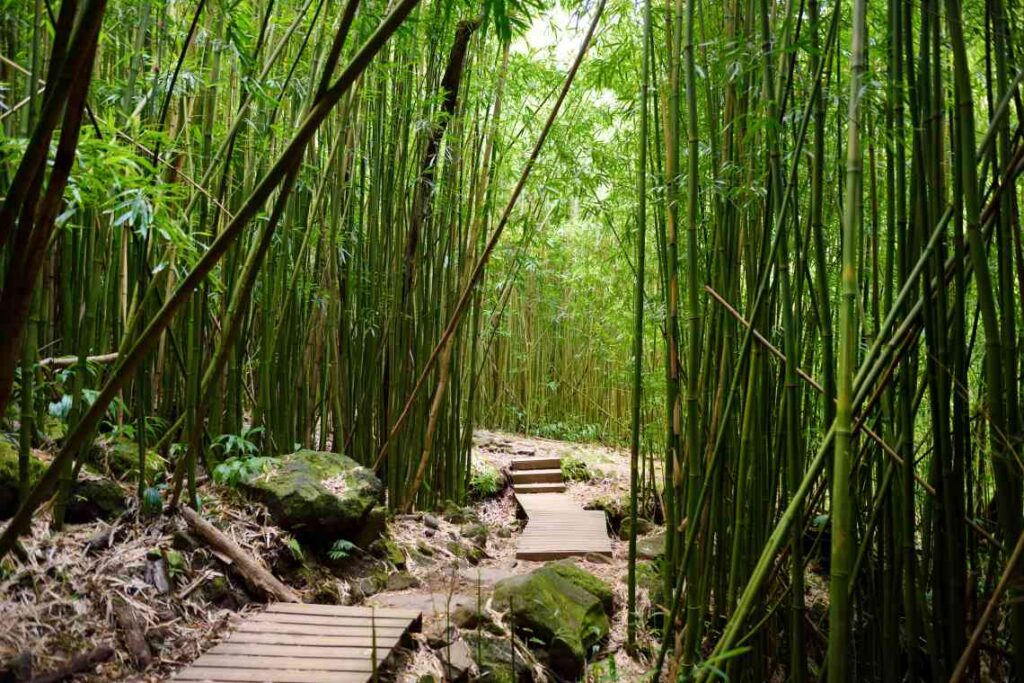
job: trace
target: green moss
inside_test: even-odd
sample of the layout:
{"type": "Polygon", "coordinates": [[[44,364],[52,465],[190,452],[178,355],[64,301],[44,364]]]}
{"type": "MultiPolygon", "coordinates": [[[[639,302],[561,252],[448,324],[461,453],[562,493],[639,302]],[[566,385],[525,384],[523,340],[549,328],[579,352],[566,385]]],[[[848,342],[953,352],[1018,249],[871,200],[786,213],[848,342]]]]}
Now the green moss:
{"type": "MultiPolygon", "coordinates": [[[[119,436],[97,443],[89,455],[89,461],[115,478],[133,480],[138,477],[138,463],[139,459],[138,443],[133,440],[119,436]]],[[[166,464],[163,458],[155,451],[147,450],[145,464],[145,482],[150,485],[154,483],[164,474],[166,464]]]]}
{"type": "Polygon", "coordinates": [[[614,605],[614,592],[608,584],[596,576],[582,568],[572,560],[567,559],[550,562],[543,567],[542,571],[550,571],[555,573],[598,598],[608,616],[612,614],[614,605]]]}
{"type": "Polygon", "coordinates": [[[90,479],[79,480],[74,484],[65,514],[66,521],[70,523],[86,523],[100,519],[108,520],[121,514],[126,510],[126,502],[123,490],[117,483],[106,478],[90,479]]]}
{"type": "Polygon", "coordinates": [[[542,644],[547,658],[547,665],[561,677],[576,679],[582,671],[586,658],[609,633],[610,625],[609,619],[598,597],[578,586],[550,568],[543,568],[529,574],[512,577],[498,582],[495,587],[493,601],[497,609],[508,610],[515,632],[527,642],[542,644]]]}
{"type": "MultiPolygon", "coordinates": [[[[19,480],[18,449],[0,434],[0,518],[7,518],[13,516],[17,509],[19,497],[19,480]]],[[[35,456],[29,455],[29,479],[30,485],[34,485],[44,473],[46,466],[35,456]]]]}
{"type": "Polygon", "coordinates": [[[274,466],[241,482],[241,487],[267,505],[276,522],[315,547],[326,548],[339,539],[351,540],[365,548],[379,535],[384,523],[383,509],[377,507],[384,492],[381,482],[368,470],[346,456],[334,453],[301,450],[295,453],[282,456],[274,466]]]}

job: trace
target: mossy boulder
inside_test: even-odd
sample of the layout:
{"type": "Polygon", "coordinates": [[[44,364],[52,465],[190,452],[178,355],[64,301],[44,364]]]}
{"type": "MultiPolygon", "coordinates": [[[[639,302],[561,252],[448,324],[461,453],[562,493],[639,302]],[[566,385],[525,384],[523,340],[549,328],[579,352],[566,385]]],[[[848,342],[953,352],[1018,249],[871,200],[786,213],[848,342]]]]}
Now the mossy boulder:
{"type": "Polygon", "coordinates": [[[548,565],[528,574],[511,577],[495,584],[493,603],[497,609],[508,612],[515,632],[528,643],[539,645],[537,655],[550,669],[563,678],[577,679],[583,671],[586,658],[609,633],[610,621],[600,599],[548,565]]]}
{"type": "Polygon", "coordinates": [[[265,471],[257,473],[241,483],[241,489],[266,504],[275,522],[315,548],[324,550],[340,539],[352,541],[365,548],[374,538],[367,538],[366,527],[371,526],[379,532],[381,514],[374,513],[383,496],[383,486],[376,476],[349,457],[336,453],[302,450],[281,457],[265,471]]]}
{"type": "Polygon", "coordinates": [[[571,559],[548,562],[543,569],[552,571],[577,586],[597,597],[601,602],[603,609],[608,615],[612,614],[614,607],[614,591],[606,582],[581,567],[571,559]]]}
{"type": "Polygon", "coordinates": [[[637,556],[643,559],[655,560],[663,556],[665,549],[665,535],[663,531],[647,537],[637,539],[637,556]]]}
{"type": "MultiPolygon", "coordinates": [[[[87,462],[98,468],[103,472],[117,479],[135,480],[138,476],[139,456],[138,443],[134,440],[120,435],[99,440],[89,452],[87,462]]],[[[166,461],[155,451],[147,450],[145,461],[145,480],[148,485],[155,483],[165,472],[166,461]]]]}
{"type": "MultiPolygon", "coordinates": [[[[9,442],[4,436],[0,435],[0,520],[12,517],[17,510],[19,498],[19,479],[18,448],[9,442]]],[[[45,470],[45,465],[37,458],[30,455],[28,468],[30,485],[34,485],[42,475],[45,470]]]]}
{"type": "MultiPolygon", "coordinates": [[[[620,539],[625,541],[630,539],[633,534],[633,527],[631,519],[628,515],[621,521],[618,533],[620,539]]],[[[651,533],[656,527],[651,521],[642,517],[638,517],[636,521],[636,531],[638,536],[642,536],[651,533]]]]}
{"type": "Polygon", "coordinates": [[[67,507],[65,511],[65,521],[74,524],[87,523],[101,519],[108,520],[123,513],[127,507],[124,492],[116,482],[106,478],[86,478],[78,481],[73,485],[67,507]]]}

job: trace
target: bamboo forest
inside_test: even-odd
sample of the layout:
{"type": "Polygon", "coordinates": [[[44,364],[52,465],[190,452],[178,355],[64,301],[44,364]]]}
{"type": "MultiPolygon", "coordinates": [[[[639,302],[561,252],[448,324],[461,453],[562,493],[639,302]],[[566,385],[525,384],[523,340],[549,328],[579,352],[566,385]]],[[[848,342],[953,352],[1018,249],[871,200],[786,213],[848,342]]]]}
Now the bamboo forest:
{"type": "Polygon", "coordinates": [[[655,681],[808,683],[1024,681],[1024,64],[1024,8],[1015,0],[0,0],[0,683],[146,681],[273,683],[655,681]]]}

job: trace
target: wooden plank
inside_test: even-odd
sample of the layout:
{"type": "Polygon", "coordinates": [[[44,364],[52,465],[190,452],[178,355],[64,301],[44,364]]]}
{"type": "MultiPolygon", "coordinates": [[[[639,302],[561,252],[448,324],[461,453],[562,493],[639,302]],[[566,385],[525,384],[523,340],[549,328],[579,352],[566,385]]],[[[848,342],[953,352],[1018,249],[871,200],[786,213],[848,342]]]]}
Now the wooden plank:
{"type": "Polygon", "coordinates": [[[172,680],[187,681],[197,681],[255,683],[366,683],[370,677],[364,672],[332,672],[292,670],[277,670],[269,671],[254,669],[236,669],[197,667],[190,667],[175,675],[172,680]]]}
{"type": "Polygon", "coordinates": [[[379,635],[394,635],[399,636],[405,633],[406,629],[398,626],[378,626],[375,630],[369,623],[359,626],[349,626],[343,629],[333,628],[329,626],[314,624],[287,624],[253,621],[244,623],[239,627],[239,631],[253,632],[297,634],[318,635],[356,635],[369,634],[375,631],[379,635]]]}
{"type": "Polygon", "coordinates": [[[263,613],[315,614],[320,615],[369,617],[372,613],[379,617],[384,616],[388,618],[405,618],[408,622],[421,618],[421,612],[413,609],[387,608],[317,604],[271,603],[263,613]]]}
{"type": "Polygon", "coordinates": [[[408,632],[421,627],[422,617],[419,611],[379,608],[292,604],[276,604],[242,622],[228,638],[204,654],[191,666],[179,672],[172,680],[183,681],[212,681],[216,683],[368,683],[375,669],[381,668],[408,632]]]}
{"type": "Polygon", "coordinates": [[[520,457],[512,459],[511,468],[514,472],[516,470],[539,469],[561,469],[561,457],[552,457],[534,456],[532,457],[520,457]]]}
{"type": "Polygon", "coordinates": [[[518,488],[523,484],[546,483],[562,483],[562,473],[560,469],[526,469],[513,471],[511,475],[514,486],[518,488]]]}
{"type": "MultiPolygon", "coordinates": [[[[239,643],[229,640],[218,645],[210,651],[210,654],[223,654],[290,657],[320,657],[350,659],[355,658],[369,659],[373,651],[373,646],[320,646],[294,643],[284,644],[263,644],[239,643]]],[[[376,650],[380,656],[382,649],[379,642],[376,650]]]]}
{"type": "Polygon", "coordinates": [[[410,622],[409,618],[389,616],[382,612],[373,616],[333,616],[309,614],[274,613],[262,612],[251,617],[249,621],[288,624],[314,624],[341,627],[352,625],[367,625],[373,623],[383,627],[392,627],[399,626],[403,628],[407,627],[410,622]]]}
{"type": "MultiPolygon", "coordinates": [[[[364,635],[348,635],[326,636],[252,632],[236,632],[224,643],[262,645],[292,645],[304,647],[370,647],[373,643],[373,637],[369,632],[364,635]]],[[[399,641],[400,637],[391,636],[383,637],[378,634],[376,642],[379,648],[381,645],[399,641]]]]}
{"type": "MultiPolygon", "coordinates": [[[[259,656],[211,653],[201,656],[193,666],[209,668],[253,669],[274,670],[279,669],[292,670],[355,672],[373,672],[373,663],[370,657],[345,659],[338,658],[280,656],[259,656]]],[[[384,658],[378,655],[378,667],[384,658]]]]}

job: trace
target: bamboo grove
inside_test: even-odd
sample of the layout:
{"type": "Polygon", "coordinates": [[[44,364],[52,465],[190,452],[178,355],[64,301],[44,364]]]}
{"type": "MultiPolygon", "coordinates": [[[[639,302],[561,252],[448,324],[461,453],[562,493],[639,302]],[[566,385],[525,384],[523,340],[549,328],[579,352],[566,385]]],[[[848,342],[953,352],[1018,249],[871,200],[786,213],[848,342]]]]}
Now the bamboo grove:
{"type": "Polygon", "coordinates": [[[158,477],[138,476],[139,496],[196,503],[196,480],[239,447],[274,454],[305,447],[344,452],[383,475],[392,509],[428,508],[465,495],[475,426],[629,443],[633,467],[631,513],[659,516],[667,529],[656,620],[636,611],[636,547],[629,544],[629,644],[670,680],[1019,680],[1024,667],[1024,526],[1020,331],[1024,282],[1018,192],[1024,161],[1021,16],[1008,0],[619,0],[559,3],[450,0],[7,0],[0,25],[3,208],[0,212],[0,413],[25,454],[45,437],[58,440],[58,456],[0,537],[0,555],[14,550],[39,506],[53,497],[53,522],[93,440],[118,434],[167,463],[158,477]],[[545,51],[524,46],[531,27],[551,12],[567,20],[545,51]],[[46,435],[55,414],[69,426],[66,435],[46,435]]]}

